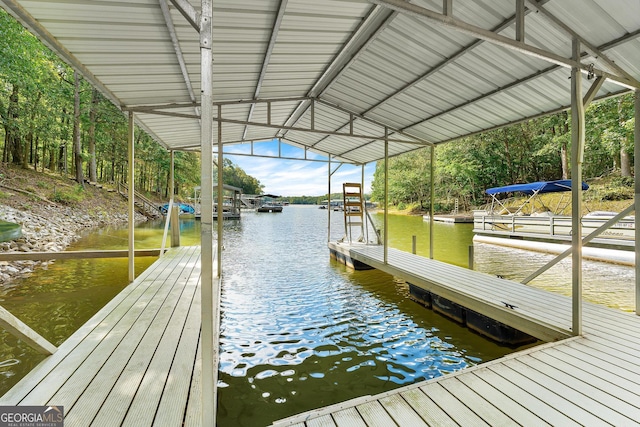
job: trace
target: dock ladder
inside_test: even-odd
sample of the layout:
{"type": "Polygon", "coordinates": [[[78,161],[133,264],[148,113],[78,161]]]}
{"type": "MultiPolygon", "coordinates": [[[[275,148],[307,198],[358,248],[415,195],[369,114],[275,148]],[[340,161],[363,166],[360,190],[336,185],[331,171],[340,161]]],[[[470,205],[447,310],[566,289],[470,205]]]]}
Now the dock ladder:
{"type": "Polygon", "coordinates": [[[362,187],[360,183],[343,183],[343,207],[344,213],[345,235],[344,239],[348,238],[349,242],[353,242],[352,235],[352,231],[353,227],[360,227],[360,234],[356,241],[363,241],[365,237],[364,209],[362,193],[362,187]]]}

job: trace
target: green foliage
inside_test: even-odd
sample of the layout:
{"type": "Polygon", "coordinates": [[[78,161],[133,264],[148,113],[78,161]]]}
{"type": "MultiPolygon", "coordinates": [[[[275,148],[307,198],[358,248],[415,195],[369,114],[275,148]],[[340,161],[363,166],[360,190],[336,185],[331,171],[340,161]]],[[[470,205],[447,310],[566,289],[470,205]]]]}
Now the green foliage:
{"type": "Polygon", "coordinates": [[[634,179],[631,177],[627,177],[612,175],[605,180],[600,182],[596,185],[591,185],[590,190],[584,193],[584,199],[587,201],[593,201],[600,202],[626,200],[634,198],[634,179]]]}
{"type": "MultiPolygon", "coordinates": [[[[438,146],[436,150],[434,207],[439,212],[450,212],[457,198],[460,210],[469,210],[486,202],[484,192],[486,188],[525,182],[561,179],[565,176],[570,177],[571,130],[570,115],[566,112],[533,120],[438,146]],[[563,163],[562,158],[563,152],[567,160],[563,163]]],[[[593,104],[586,112],[587,123],[583,177],[587,179],[609,174],[613,170],[624,170],[625,157],[620,154],[626,153],[628,161],[633,161],[633,95],[626,95],[593,104]]],[[[395,205],[416,203],[426,209],[429,203],[429,163],[430,149],[423,149],[389,159],[389,203],[395,205]]],[[[620,200],[633,196],[626,188],[634,180],[630,177],[620,177],[619,181],[611,182],[609,187],[592,192],[594,198],[600,200],[620,200]]],[[[372,185],[374,200],[381,201],[384,196],[384,162],[378,162],[372,185]]]]}
{"type": "Polygon", "coordinates": [[[83,187],[81,185],[77,185],[73,187],[65,187],[61,189],[55,188],[53,193],[49,198],[54,202],[66,205],[73,205],[83,200],[85,195],[83,187]]]}
{"type": "MultiPolygon", "coordinates": [[[[63,173],[71,173],[74,169],[72,144],[73,114],[73,71],[2,9],[0,11],[0,141],[10,141],[4,149],[5,161],[12,161],[26,166],[30,164],[40,171],[46,169],[63,173]]],[[[95,157],[97,181],[110,183],[125,182],[127,177],[128,121],[119,109],[89,86],[86,81],[80,80],[80,127],[82,139],[82,163],[88,167],[85,176],[89,177],[89,162],[95,157]]],[[[137,189],[164,198],[169,198],[170,153],[140,129],[135,129],[135,147],[136,153],[135,172],[137,189]]],[[[195,187],[200,184],[200,155],[192,152],[175,152],[175,192],[180,199],[192,196],[195,187]]],[[[225,162],[225,180],[249,193],[260,193],[262,187],[258,181],[233,164],[225,162]]],[[[79,196],[76,192],[54,191],[53,199],[63,203],[73,203],[79,196]]]]}
{"type": "MultiPolygon", "coordinates": [[[[243,169],[236,165],[229,159],[225,158],[223,164],[223,179],[225,184],[241,188],[244,194],[262,194],[263,187],[257,179],[247,174],[243,169]]],[[[217,170],[213,172],[217,175],[217,170]]]]}

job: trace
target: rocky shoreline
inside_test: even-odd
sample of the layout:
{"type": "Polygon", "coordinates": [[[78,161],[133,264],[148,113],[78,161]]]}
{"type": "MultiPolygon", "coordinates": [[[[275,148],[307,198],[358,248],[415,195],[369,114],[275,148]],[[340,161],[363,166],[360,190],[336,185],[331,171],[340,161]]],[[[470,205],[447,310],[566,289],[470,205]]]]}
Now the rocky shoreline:
{"type": "MultiPolygon", "coordinates": [[[[18,210],[6,205],[0,205],[0,220],[22,224],[22,237],[18,239],[0,243],[0,252],[56,252],[65,250],[70,244],[77,240],[85,233],[90,230],[108,226],[126,225],[128,220],[127,213],[117,214],[104,212],[92,214],[66,206],[51,204],[46,204],[38,207],[38,212],[18,210]]],[[[52,261],[32,261],[26,260],[12,262],[0,261],[0,286],[4,285],[19,277],[25,277],[31,274],[37,268],[46,268],[52,261]]],[[[145,221],[146,217],[136,213],[136,222],[145,221]]]]}

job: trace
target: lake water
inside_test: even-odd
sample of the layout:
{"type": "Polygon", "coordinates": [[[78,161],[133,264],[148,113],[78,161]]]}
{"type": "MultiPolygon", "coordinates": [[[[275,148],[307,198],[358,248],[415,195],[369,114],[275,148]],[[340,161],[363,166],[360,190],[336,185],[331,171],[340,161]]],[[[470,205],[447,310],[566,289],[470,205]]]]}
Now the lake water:
{"type": "MultiPolygon", "coordinates": [[[[378,393],[499,357],[514,350],[493,343],[411,301],[405,284],[396,282],[393,277],[374,270],[356,272],[330,260],[327,246],[327,211],[313,206],[289,206],[281,213],[243,213],[242,220],[225,222],[220,355],[219,426],[259,426],[296,413],[363,395],[378,393]]],[[[61,343],[127,284],[126,259],[59,261],[0,293],[1,304],[56,345],[61,343]]],[[[517,272],[514,266],[532,271],[547,255],[483,245],[476,247],[476,269],[516,279],[527,276],[527,272],[517,272]]],[[[6,391],[43,358],[2,331],[0,349],[0,393],[6,391]]],[[[628,309],[629,273],[633,277],[633,269],[586,262],[585,268],[592,272],[585,279],[585,297],[600,299],[598,292],[614,273],[616,285],[607,295],[607,304],[628,309]]],[[[472,235],[470,224],[435,224],[435,259],[466,267],[472,235]]],[[[417,253],[428,257],[428,224],[419,217],[390,216],[390,245],[410,252],[412,235],[418,235],[417,253]]],[[[127,243],[127,231],[106,229],[88,236],[69,249],[124,248],[127,243]]],[[[136,229],[136,248],[160,247],[162,224],[148,223],[136,229]]],[[[562,263],[533,284],[566,293],[567,275],[562,263]]],[[[199,222],[186,220],[181,222],[182,245],[199,244],[199,222]]],[[[343,235],[343,221],[340,213],[332,211],[332,239],[343,235]]],[[[138,273],[154,261],[150,258],[136,258],[138,273]]]]}

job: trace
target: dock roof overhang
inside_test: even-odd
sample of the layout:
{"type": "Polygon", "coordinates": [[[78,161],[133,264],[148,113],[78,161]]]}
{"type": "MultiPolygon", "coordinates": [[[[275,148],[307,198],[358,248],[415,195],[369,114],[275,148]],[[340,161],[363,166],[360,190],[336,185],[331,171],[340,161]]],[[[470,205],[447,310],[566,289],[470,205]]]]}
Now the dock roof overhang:
{"type": "MultiPolygon", "coordinates": [[[[349,163],[363,164],[383,158],[385,127],[389,136],[389,157],[428,145],[439,144],[568,108],[570,104],[570,68],[576,64],[599,84],[585,78],[583,92],[596,99],[615,95],[640,86],[640,2],[591,0],[487,0],[481,1],[417,0],[410,3],[400,0],[214,0],[213,9],[214,104],[214,116],[223,119],[223,144],[276,139],[349,163]],[[573,38],[580,40],[582,53],[579,63],[571,59],[573,38]]],[[[135,112],[137,123],[168,149],[187,150],[200,148],[200,106],[199,1],[173,0],[82,1],[78,0],[0,0],[0,4],[122,109],[135,112]]]]}

